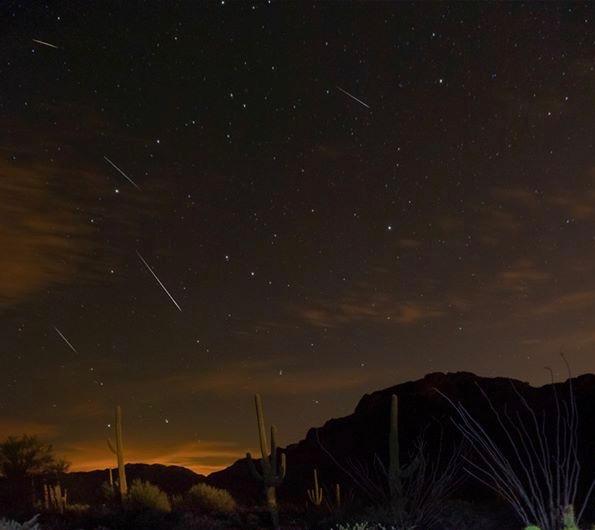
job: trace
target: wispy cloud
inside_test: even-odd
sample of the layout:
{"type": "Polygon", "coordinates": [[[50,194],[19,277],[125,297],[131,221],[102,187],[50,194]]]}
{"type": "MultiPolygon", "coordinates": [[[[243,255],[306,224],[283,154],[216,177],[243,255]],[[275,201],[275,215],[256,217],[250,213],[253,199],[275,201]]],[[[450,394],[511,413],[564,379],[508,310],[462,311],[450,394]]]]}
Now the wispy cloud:
{"type": "Polygon", "coordinates": [[[9,303],[53,284],[66,281],[81,265],[90,245],[91,227],[81,220],[81,216],[48,182],[48,169],[41,167],[20,168],[0,159],[0,257],[0,305],[9,303]]]}
{"type": "Polygon", "coordinates": [[[311,305],[299,308],[296,311],[298,317],[308,324],[316,327],[327,328],[335,328],[360,323],[377,323],[407,325],[412,325],[425,320],[441,316],[443,311],[431,303],[425,304],[412,301],[402,301],[397,298],[385,293],[373,293],[369,295],[359,290],[343,297],[336,301],[328,300],[323,300],[311,305]]]}
{"type": "Polygon", "coordinates": [[[19,436],[23,434],[34,435],[46,438],[55,436],[58,431],[56,425],[41,422],[31,421],[7,417],[0,418],[0,432],[6,433],[12,435],[19,436]]]}
{"type": "Polygon", "coordinates": [[[497,281],[493,288],[516,291],[524,291],[531,287],[534,283],[542,283],[552,278],[552,274],[544,270],[539,269],[533,261],[526,259],[520,259],[497,273],[497,281]]]}
{"type": "Polygon", "coordinates": [[[587,310],[591,313],[595,305],[595,290],[585,290],[583,291],[578,291],[552,298],[544,303],[535,308],[535,313],[543,315],[546,314],[559,314],[587,310]]]}

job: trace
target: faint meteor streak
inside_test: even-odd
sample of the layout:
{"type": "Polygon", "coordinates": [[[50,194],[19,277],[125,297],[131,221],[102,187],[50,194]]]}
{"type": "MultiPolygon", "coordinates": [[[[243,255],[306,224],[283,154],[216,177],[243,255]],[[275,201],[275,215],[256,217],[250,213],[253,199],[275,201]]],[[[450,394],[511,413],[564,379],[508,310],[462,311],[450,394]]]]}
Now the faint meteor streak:
{"type": "Polygon", "coordinates": [[[50,43],[43,41],[35,39],[32,39],[33,42],[50,47],[55,49],[59,49],[58,46],[56,46],[50,43]]]}
{"type": "Polygon", "coordinates": [[[370,109],[370,106],[361,100],[351,94],[345,90],[338,86],[336,88],[342,92],[346,95],[358,102],[367,108],[370,109]]]}
{"type": "Polygon", "coordinates": [[[74,352],[78,354],[77,350],[74,347],[69,341],[58,328],[54,326],[54,329],[63,340],[74,352]]]}
{"type": "Polygon", "coordinates": [[[145,266],[153,276],[158,283],[174,304],[181,313],[182,309],[155,273],[140,253],[137,250],[137,255],[145,266]]]}
{"type": "Polygon", "coordinates": [[[113,162],[106,156],[104,154],[104,159],[113,167],[133,185],[139,190],[141,190],[141,188],[130,178],[113,162]]]}

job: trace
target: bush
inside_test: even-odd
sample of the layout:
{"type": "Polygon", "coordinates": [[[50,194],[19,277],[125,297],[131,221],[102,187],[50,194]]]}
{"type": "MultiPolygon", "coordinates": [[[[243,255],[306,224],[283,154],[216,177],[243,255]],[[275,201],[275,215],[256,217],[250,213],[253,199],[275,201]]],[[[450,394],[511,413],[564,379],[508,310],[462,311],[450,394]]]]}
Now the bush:
{"type": "Polygon", "coordinates": [[[477,528],[484,530],[498,530],[504,526],[505,528],[508,522],[502,510],[493,506],[477,506],[470,502],[462,500],[449,500],[443,504],[440,515],[437,522],[437,526],[442,530],[471,530],[477,528]]]}
{"type": "Polygon", "coordinates": [[[133,511],[144,511],[167,512],[171,512],[171,505],[168,496],[156,486],[150,483],[138,480],[134,480],[128,491],[126,498],[126,507],[133,511]]]}
{"type": "Polygon", "coordinates": [[[235,511],[237,506],[235,501],[227,490],[218,488],[201,483],[192,487],[187,493],[185,504],[188,510],[208,513],[229,514],[235,511]]]}
{"type": "Polygon", "coordinates": [[[341,524],[335,529],[330,530],[388,530],[383,526],[373,525],[363,522],[365,523],[341,524]]]}
{"type": "MultiPolygon", "coordinates": [[[[176,526],[173,527],[173,530],[223,530],[231,528],[227,521],[219,520],[208,515],[204,515],[185,513],[181,518],[176,526]]],[[[231,527],[238,528],[235,525],[231,527]]]]}

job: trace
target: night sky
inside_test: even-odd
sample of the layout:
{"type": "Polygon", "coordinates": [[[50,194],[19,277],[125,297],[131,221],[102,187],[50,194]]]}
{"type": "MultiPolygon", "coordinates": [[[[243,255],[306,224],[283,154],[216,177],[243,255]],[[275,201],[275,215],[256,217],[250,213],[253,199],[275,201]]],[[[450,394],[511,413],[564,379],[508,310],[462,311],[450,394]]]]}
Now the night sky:
{"type": "Polygon", "coordinates": [[[226,465],[257,445],[252,393],[262,392],[268,420],[278,424],[281,444],[298,441],[310,427],[352,411],[362,394],[438,371],[472,371],[482,375],[508,375],[542,385],[548,378],[544,365],[560,366],[558,351],[565,350],[575,373],[595,371],[595,9],[589,4],[460,4],[236,3],[227,1],[205,4],[198,2],[1,2],[0,24],[0,434],[35,433],[50,441],[79,470],[114,465],[106,443],[115,403],[124,407],[127,461],[176,463],[205,473],[226,465]]]}

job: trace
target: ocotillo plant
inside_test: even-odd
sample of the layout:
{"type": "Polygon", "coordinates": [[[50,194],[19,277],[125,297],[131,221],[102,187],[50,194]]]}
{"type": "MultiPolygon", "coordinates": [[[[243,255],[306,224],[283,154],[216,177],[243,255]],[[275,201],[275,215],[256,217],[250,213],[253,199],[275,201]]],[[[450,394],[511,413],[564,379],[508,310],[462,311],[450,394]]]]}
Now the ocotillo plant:
{"type": "Polygon", "coordinates": [[[268,508],[274,529],[279,527],[279,518],[276,494],[276,487],[282,483],[286,473],[286,458],[284,453],[281,453],[280,463],[278,463],[278,454],[276,442],[276,429],[274,425],[271,426],[271,449],[269,453],[261,398],[259,394],[255,394],[255,403],[261,453],[261,466],[262,472],[258,473],[250,452],[246,455],[248,464],[252,475],[259,481],[263,483],[265,496],[268,508]]]}
{"type": "Polygon", "coordinates": [[[116,455],[117,459],[119,480],[118,481],[120,497],[123,500],[127,493],[127,485],[125,469],[125,465],[123,451],[122,419],[121,407],[117,405],[115,411],[116,446],[115,447],[109,439],[107,440],[108,446],[112,452],[116,455]]]}
{"type": "Polygon", "coordinates": [[[307,494],[308,498],[313,505],[317,507],[321,507],[323,500],[323,491],[321,487],[319,487],[317,470],[315,467],[313,472],[314,480],[314,484],[313,489],[308,489],[307,494]]]}

